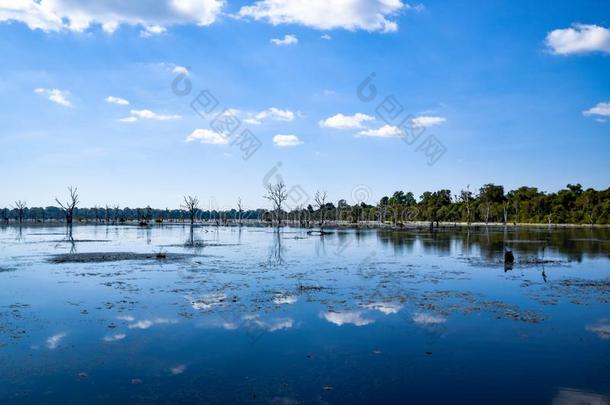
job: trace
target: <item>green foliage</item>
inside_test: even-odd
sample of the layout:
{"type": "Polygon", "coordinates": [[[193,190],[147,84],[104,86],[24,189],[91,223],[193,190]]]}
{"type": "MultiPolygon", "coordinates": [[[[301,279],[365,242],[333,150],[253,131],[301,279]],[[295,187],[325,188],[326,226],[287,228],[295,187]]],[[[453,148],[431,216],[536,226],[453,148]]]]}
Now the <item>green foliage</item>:
{"type": "MultiPolygon", "coordinates": [[[[351,206],[344,200],[339,200],[336,206],[330,201],[320,208],[309,205],[305,208],[285,213],[287,219],[298,220],[305,224],[321,215],[323,209],[325,219],[331,221],[340,220],[356,224],[364,221],[390,223],[397,226],[413,221],[426,221],[432,224],[440,222],[480,222],[501,223],[505,221],[511,223],[594,224],[610,224],[610,188],[605,190],[584,189],[580,184],[571,184],[555,193],[545,193],[534,187],[522,187],[505,193],[503,187],[495,184],[484,184],[475,195],[468,187],[453,196],[450,190],[427,191],[423,193],[417,201],[411,192],[397,191],[390,197],[383,197],[376,206],[361,203],[351,206]]],[[[144,208],[76,208],[74,217],[79,220],[114,223],[135,220],[151,221],[154,217],[158,223],[166,221],[182,221],[189,216],[185,210],[158,210],[148,206],[144,208]]],[[[24,207],[21,214],[26,222],[39,222],[64,219],[64,212],[58,207],[24,207]]],[[[219,218],[236,219],[239,213],[235,209],[222,212],[200,210],[197,219],[205,222],[219,218]]],[[[2,223],[19,220],[19,210],[15,207],[0,209],[2,223]]],[[[242,211],[242,219],[258,219],[269,220],[263,209],[242,211]]]]}

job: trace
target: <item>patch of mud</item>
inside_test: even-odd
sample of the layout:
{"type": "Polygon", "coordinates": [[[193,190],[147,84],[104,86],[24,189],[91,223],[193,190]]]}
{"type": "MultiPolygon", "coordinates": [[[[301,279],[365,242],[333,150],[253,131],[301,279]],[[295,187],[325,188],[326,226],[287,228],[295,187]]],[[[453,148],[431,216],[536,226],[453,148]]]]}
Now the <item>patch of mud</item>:
{"type": "Polygon", "coordinates": [[[77,239],[71,240],[63,239],[61,240],[41,241],[39,242],[41,243],[45,242],[58,243],[106,243],[111,242],[111,240],[103,239],[98,239],[100,240],[94,239],[77,239]]]}
{"type": "Polygon", "coordinates": [[[216,247],[222,247],[239,246],[239,244],[223,243],[214,242],[198,241],[191,242],[187,242],[183,244],[177,244],[163,245],[160,247],[175,248],[195,248],[216,247]]]}
{"type": "Polygon", "coordinates": [[[300,292],[307,292],[322,291],[326,289],[325,287],[314,285],[299,285],[297,289],[300,292]]]}
{"type": "Polygon", "coordinates": [[[63,263],[98,263],[135,260],[154,260],[162,262],[174,262],[184,260],[193,257],[193,255],[187,254],[165,253],[162,258],[155,253],[144,253],[122,252],[96,252],[94,253],[85,253],[65,254],[55,255],[48,259],[49,262],[58,264],[63,263]]]}

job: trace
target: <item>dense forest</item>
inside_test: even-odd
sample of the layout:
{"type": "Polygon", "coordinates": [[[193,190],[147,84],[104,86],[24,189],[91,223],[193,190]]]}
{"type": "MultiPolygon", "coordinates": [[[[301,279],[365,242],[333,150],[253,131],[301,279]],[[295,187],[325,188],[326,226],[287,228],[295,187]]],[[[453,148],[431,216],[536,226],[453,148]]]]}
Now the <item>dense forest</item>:
{"type": "MultiPolygon", "coordinates": [[[[454,195],[449,189],[424,193],[417,200],[411,192],[397,191],[373,205],[364,202],[351,205],[345,200],[339,200],[336,204],[319,197],[319,192],[308,206],[290,207],[285,203],[271,212],[264,209],[243,210],[239,201],[238,208],[225,211],[201,210],[196,204],[178,209],[133,208],[113,206],[82,208],[76,207],[76,201],[71,212],[76,222],[89,222],[113,224],[135,221],[142,223],[187,222],[192,218],[194,222],[209,222],[220,224],[239,221],[258,220],[272,222],[279,214],[282,221],[291,221],[307,226],[334,221],[342,221],[354,224],[362,222],[375,222],[401,226],[413,221],[423,221],[437,225],[442,222],[485,223],[515,223],[582,224],[610,224],[610,189],[603,190],[585,189],[579,184],[571,185],[555,193],[545,193],[533,187],[523,187],[507,192],[499,185],[487,184],[474,191],[467,188],[454,195]]],[[[14,205],[0,210],[3,223],[61,221],[66,219],[66,206],[28,207],[24,201],[17,201],[14,205]]]]}

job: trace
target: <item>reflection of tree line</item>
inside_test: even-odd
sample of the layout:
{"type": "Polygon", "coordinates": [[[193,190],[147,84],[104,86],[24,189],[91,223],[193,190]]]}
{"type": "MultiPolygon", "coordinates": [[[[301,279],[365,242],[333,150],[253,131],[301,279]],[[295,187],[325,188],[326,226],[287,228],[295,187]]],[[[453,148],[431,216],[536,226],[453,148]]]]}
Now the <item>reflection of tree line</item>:
{"type": "Polygon", "coordinates": [[[421,247],[426,254],[448,255],[453,252],[470,253],[474,251],[478,252],[481,258],[492,261],[501,260],[505,248],[510,248],[517,256],[542,257],[546,254],[555,253],[570,261],[581,261],[586,255],[597,256],[601,255],[607,256],[610,250],[610,229],[603,228],[595,229],[573,228],[560,229],[526,228],[513,228],[505,229],[493,227],[477,227],[475,228],[457,228],[449,230],[419,230],[395,232],[383,230],[376,231],[380,242],[393,247],[395,251],[404,252],[411,252],[415,249],[416,245],[421,247]]]}

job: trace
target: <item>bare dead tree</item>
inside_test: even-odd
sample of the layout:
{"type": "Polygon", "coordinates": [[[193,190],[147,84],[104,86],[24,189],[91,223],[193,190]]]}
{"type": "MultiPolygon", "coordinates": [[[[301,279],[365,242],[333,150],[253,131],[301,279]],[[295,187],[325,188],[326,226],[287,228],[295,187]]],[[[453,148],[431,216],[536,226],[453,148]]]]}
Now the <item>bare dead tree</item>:
{"type": "Polygon", "coordinates": [[[288,195],[285,184],[281,181],[274,185],[270,184],[267,185],[267,194],[263,197],[268,200],[272,202],[273,207],[277,220],[278,229],[281,225],[281,212],[283,203],[287,200],[288,195]]]}
{"type": "Polygon", "coordinates": [[[113,224],[116,225],[116,224],[119,219],[120,210],[120,206],[119,205],[115,205],[113,209],[113,224]]]}
{"type": "Polygon", "coordinates": [[[25,201],[24,201],[19,200],[14,203],[14,208],[17,210],[19,223],[23,223],[24,214],[25,208],[26,210],[27,205],[25,201]]]}
{"type": "Polygon", "coordinates": [[[238,215],[238,224],[241,225],[242,223],[243,208],[242,201],[241,197],[239,197],[237,201],[238,215]]]}
{"type": "Polygon", "coordinates": [[[327,194],[326,192],[316,191],[315,195],[314,196],[314,203],[315,205],[318,209],[320,217],[320,223],[319,221],[320,230],[322,233],[325,221],[326,215],[326,202],[327,194]]]}
{"type": "Polygon", "coordinates": [[[188,211],[191,225],[192,227],[195,221],[195,217],[198,210],[199,200],[196,196],[184,196],[184,203],[181,207],[184,209],[188,211]]]}
{"type": "Polygon", "coordinates": [[[73,214],[76,207],[79,201],[78,199],[77,188],[69,187],[68,188],[70,196],[68,201],[65,204],[59,201],[59,200],[56,196],[55,200],[59,205],[64,212],[67,225],[71,225],[73,221],[73,214]]]}

